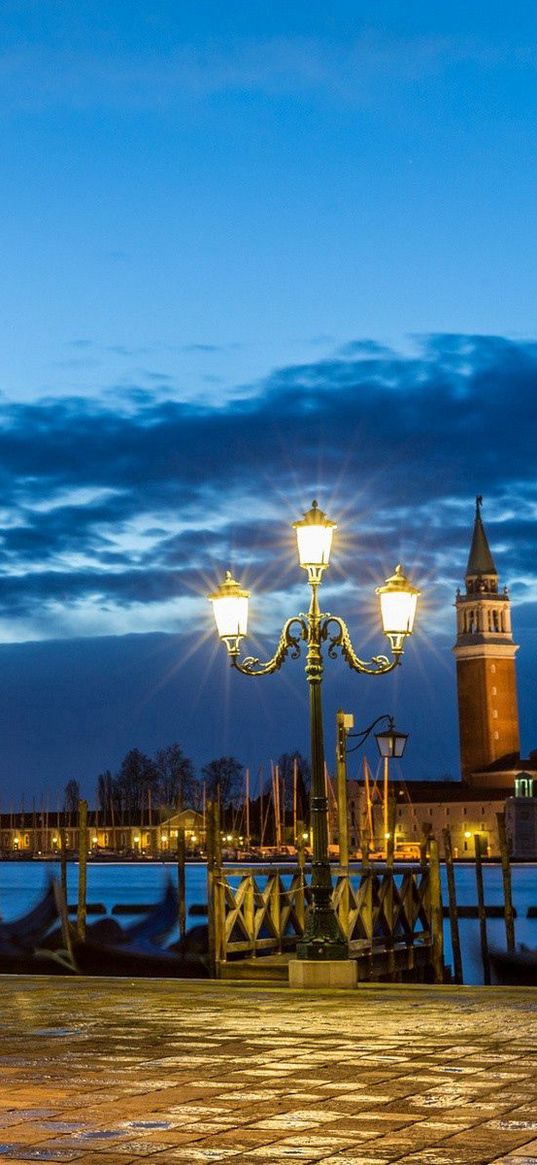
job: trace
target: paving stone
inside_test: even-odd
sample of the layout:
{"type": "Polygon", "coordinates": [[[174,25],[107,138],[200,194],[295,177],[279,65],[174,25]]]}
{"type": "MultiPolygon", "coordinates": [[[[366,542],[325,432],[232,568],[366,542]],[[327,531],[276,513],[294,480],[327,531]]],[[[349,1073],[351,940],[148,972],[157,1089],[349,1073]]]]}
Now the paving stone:
{"type": "Polygon", "coordinates": [[[96,1165],[129,1165],[149,1159],[155,1162],[229,1160],[241,1165],[296,1160],[329,1165],[497,1165],[537,1165],[537,1081],[534,1068],[537,1045],[537,992],[510,989],[368,986],[352,994],[293,992],[277,988],[201,982],[0,978],[1,1075],[0,1161],[64,1160],[96,1165]]]}

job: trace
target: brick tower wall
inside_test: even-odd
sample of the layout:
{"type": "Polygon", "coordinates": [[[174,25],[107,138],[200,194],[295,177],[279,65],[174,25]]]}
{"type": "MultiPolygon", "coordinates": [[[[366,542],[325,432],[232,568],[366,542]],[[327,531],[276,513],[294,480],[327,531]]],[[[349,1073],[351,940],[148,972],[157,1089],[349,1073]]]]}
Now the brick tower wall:
{"type": "Polygon", "coordinates": [[[473,772],[480,771],[503,756],[520,752],[515,662],[515,658],[493,658],[489,657],[457,659],[457,683],[462,776],[465,780],[473,772]]]}

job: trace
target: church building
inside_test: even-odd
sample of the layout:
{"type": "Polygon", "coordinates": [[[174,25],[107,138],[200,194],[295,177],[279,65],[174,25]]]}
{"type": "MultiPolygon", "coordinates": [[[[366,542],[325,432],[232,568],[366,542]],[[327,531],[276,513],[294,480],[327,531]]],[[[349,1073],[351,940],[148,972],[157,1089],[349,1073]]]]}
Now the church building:
{"type": "MultiPolygon", "coordinates": [[[[516,655],[518,648],[513,636],[508,588],[502,588],[482,520],[482,497],[477,498],[464,590],[456,594],[456,641],[453,649],[456,663],[461,781],[390,781],[396,852],[403,854],[427,832],[436,837],[442,849],[442,831],[449,828],[454,857],[474,857],[475,835],[479,835],[482,852],[493,858],[500,852],[496,815],[505,811],[507,835],[512,857],[537,858],[537,752],[530,753],[529,759],[521,759],[516,677],[516,655]]],[[[360,825],[372,817],[366,803],[366,790],[363,781],[349,781],[349,841],[360,847],[360,825]]],[[[377,848],[384,848],[381,833],[382,815],[377,807],[379,830],[377,848]]]]}

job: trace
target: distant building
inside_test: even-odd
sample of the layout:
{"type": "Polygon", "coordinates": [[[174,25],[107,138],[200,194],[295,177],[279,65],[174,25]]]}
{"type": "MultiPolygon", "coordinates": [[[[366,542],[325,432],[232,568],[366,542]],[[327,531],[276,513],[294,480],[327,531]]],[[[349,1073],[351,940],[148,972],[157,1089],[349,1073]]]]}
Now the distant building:
{"type": "MultiPolygon", "coordinates": [[[[394,835],[396,852],[412,855],[412,851],[424,836],[429,833],[437,839],[442,850],[443,846],[442,830],[449,827],[455,857],[474,857],[474,834],[479,834],[483,853],[494,857],[499,852],[496,813],[503,811],[506,798],[512,790],[494,790],[488,791],[472,789],[457,781],[406,781],[390,779],[390,795],[395,799],[395,822],[394,835]]],[[[353,804],[355,822],[361,820],[361,830],[349,828],[349,843],[352,848],[360,848],[361,832],[367,824],[368,812],[364,782],[349,781],[349,802],[353,804]]],[[[376,849],[383,849],[383,814],[380,802],[373,802],[371,811],[376,849]]]]}
{"type": "MultiPolygon", "coordinates": [[[[390,781],[390,794],[395,800],[395,852],[409,851],[426,832],[435,836],[442,848],[442,830],[449,828],[455,857],[474,856],[475,849],[474,835],[479,834],[483,854],[499,856],[499,842],[496,815],[505,811],[507,835],[512,854],[517,858],[537,859],[537,751],[521,759],[515,663],[518,646],[513,639],[508,588],[502,590],[481,517],[482,498],[477,499],[464,593],[456,592],[457,639],[454,648],[457,673],[458,715],[462,781],[390,781]]],[[[364,781],[348,781],[348,823],[350,848],[359,850],[364,832],[371,832],[371,819],[377,848],[384,846],[383,814],[371,795],[367,805],[364,781]]]]}
{"type": "MultiPolygon", "coordinates": [[[[190,852],[199,850],[205,843],[203,815],[191,809],[187,809],[155,824],[128,825],[102,821],[102,813],[89,810],[86,840],[89,855],[105,857],[109,854],[132,857],[164,857],[177,852],[179,829],[184,830],[186,850],[190,852]]],[[[21,813],[0,814],[0,858],[15,855],[23,857],[60,856],[63,835],[66,852],[73,853],[79,849],[79,832],[75,817],[68,813],[21,813]]]]}
{"type": "Polygon", "coordinates": [[[515,793],[506,800],[505,807],[505,813],[506,833],[511,854],[516,859],[527,859],[537,858],[537,798],[535,794],[534,774],[521,772],[515,780],[515,793]]]}

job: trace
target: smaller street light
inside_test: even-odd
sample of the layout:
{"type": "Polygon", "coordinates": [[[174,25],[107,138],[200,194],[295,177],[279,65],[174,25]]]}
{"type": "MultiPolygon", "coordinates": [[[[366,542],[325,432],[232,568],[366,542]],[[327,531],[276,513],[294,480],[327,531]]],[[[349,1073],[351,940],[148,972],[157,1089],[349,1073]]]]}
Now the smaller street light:
{"type": "MultiPolygon", "coordinates": [[[[387,720],[387,726],[385,730],[374,733],[379,753],[383,761],[383,813],[384,839],[387,843],[393,840],[394,845],[395,835],[389,829],[388,795],[389,791],[389,761],[393,758],[400,759],[403,755],[409,734],[400,732],[396,729],[394,719],[390,714],[382,714],[378,717],[366,728],[355,733],[348,732],[345,723],[345,713],[338,711],[338,758],[344,767],[345,771],[345,790],[346,788],[346,770],[345,757],[347,752],[354,751],[362,746],[371,734],[376,726],[387,720]],[[357,740],[357,744],[347,748],[347,741],[349,737],[357,740]]],[[[342,828],[340,823],[340,833],[342,828]]]]}
{"type": "Polygon", "coordinates": [[[376,742],[381,757],[386,759],[397,758],[401,758],[404,752],[408,735],[397,731],[392,717],[388,717],[390,723],[388,728],[382,732],[375,733],[376,742]]]}
{"type": "Polygon", "coordinates": [[[389,724],[387,729],[383,732],[374,733],[380,755],[383,759],[383,808],[386,857],[393,857],[395,846],[395,821],[392,834],[389,827],[390,822],[389,803],[389,763],[392,758],[399,758],[403,755],[408,737],[408,734],[397,732],[393,718],[388,716],[389,724]]]}

